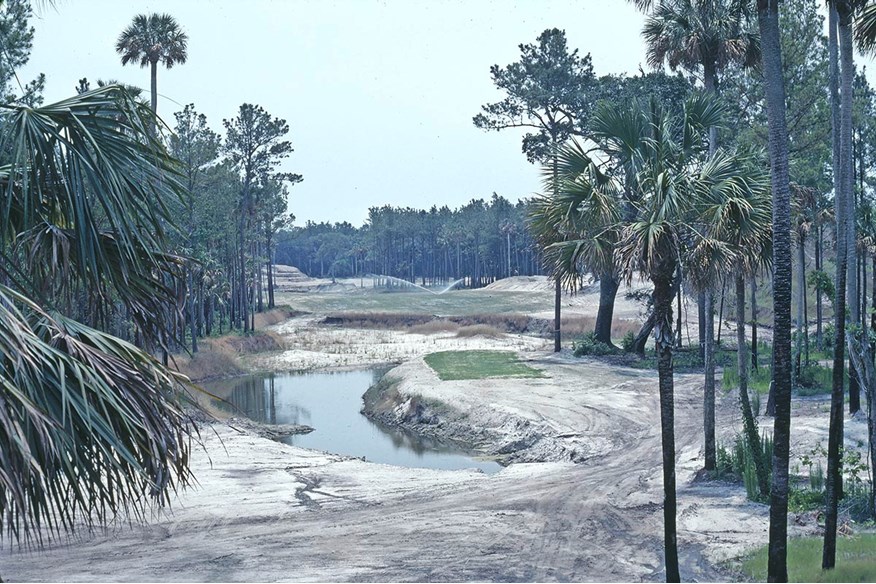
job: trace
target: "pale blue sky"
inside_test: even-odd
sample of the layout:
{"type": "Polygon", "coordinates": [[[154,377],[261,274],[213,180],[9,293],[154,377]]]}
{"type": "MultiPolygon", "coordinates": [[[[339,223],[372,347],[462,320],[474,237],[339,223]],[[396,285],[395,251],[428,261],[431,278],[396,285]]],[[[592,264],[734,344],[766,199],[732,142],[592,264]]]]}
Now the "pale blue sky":
{"type": "Polygon", "coordinates": [[[427,208],[434,204],[455,207],[475,197],[488,198],[494,191],[514,201],[540,190],[538,171],[520,152],[520,132],[484,133],[470,123],[482,104],[502,98],[491,82],[488,68],[493,64],[505,65],[519,58],[518,43],[532,43],[545,27],[565,28],[570,46],[592,54],[596,74],[634,72],[644,63],[644,50],[639,35],[643,18],[624,0],[442,0],[161,0],[58,0],[53,7],[42,7],[34,21],[36,36],[30,64],[20,75],[24,81],[43,71],[47,76],[46,97],[49,102],[72,95],[79,78],[113,78],[149,89],[148,68],[122,67],[113,46],[118,35],[137,13],[164,12],[174,15],[189,36],[189,62],[169,70],[159,69],[159,113],[172,124],[172,113],[192,102],[216,131],[222,132],[222,119],[232,117],[242,102],[256,103],[288,121],[294,151],[284,169],[304,174],[305,181],[291,189],[289,207],[301,225],[306,219],[362,223],[370,206],[388,204],[427,208]]]}

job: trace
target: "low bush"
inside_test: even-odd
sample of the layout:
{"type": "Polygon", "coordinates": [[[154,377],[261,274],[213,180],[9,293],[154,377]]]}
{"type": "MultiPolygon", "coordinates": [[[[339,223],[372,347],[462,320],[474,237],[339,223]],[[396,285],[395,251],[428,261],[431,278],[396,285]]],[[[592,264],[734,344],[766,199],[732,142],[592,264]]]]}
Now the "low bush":
{"type": "Polygon", "coordinates": [[[589,356],[599,356],[612,354],[618,351],[611,346],[595,339],[595,334],[592,332],[573,342],[572,347],[573,353],[576,357],[589,356]]]}
{"type": "Polygon", "coordinates": [[[636,333],[631,330],[624,335],[621,343],[622,349],[626,353],[634,352],[635,349],[636,333]]]}

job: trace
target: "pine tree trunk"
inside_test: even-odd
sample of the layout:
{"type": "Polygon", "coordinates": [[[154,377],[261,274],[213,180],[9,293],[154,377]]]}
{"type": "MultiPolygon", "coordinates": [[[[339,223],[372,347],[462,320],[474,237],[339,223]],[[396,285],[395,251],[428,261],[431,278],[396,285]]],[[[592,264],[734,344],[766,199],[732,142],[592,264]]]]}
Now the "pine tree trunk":
{"type": "Polygon", "coordinates": [[[561,311],[562,283],[558,275],[555,279],[555,303],[554,326],[554,352],[561,352],[561,311]]]}
{"type": "Polygon", "coordinates": [[[191,269],[188,270],[187,278],[189,303],[189,324],[192,347],[192,353],[197,353],[198,349],[197,338],[198,334],[197,327],[197,310],[196,293],[191,269]]]}
{"type": "Polygon", "coordinates": [[[791,270],[790,203],[788,157],[788,137],[785,114],[786,109],[779,26],[778,4],[777,0],[758,0],[758,23],[761,36],[762,62],[767,109],[773,209],[774,270],[773,279],[774,324],[773,335],[775,365],[773,374],[775,399],[774,442],[772,488],[770,500],[770,518],[768,564],[768,581],[773,582],[786,582],[788,578],[787,565],[787,518],[788,509],[791,379],[791,270]]]}
{"type": "Polygon", "coordinates": [[[797,327],[795,343],[795,369],[796,377],[799,378],[802,365],[803,341],[805,324],[804,320],[805,290],[805,252],[803,235],[798,228],[797,256],[798,269],[797,274],[797,294],[798,298],[797,305],[797,327]]]}
{"type": "MultiPolygon", "coordinates": [[[[822,327],[823,313],[822,293],[820,287],[816,287],[816,346],[818,351],[822,351],[824,347],[823,344],[823,331],[822,327]]],[[[823,260],[822,256],[823,242],[823,227],[817,219],[817,237],[815,243],[815,255],[816,271],[820,273],[823,269],[823,260]]]]}

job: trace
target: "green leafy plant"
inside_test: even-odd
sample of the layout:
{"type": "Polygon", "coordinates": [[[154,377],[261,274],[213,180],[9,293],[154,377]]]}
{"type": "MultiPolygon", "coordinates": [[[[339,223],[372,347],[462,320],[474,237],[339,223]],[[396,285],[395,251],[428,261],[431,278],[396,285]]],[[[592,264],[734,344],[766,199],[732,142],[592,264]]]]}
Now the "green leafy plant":
{"type": "Polygon", "coordinates": [[[572,347],[573,353],[576,357],[589,356],[600,356],[612,354],[618,352],[613,347],[605,343],[596,340],[594,333],[588,333],[587,335],[573,342],[572,347]]]}

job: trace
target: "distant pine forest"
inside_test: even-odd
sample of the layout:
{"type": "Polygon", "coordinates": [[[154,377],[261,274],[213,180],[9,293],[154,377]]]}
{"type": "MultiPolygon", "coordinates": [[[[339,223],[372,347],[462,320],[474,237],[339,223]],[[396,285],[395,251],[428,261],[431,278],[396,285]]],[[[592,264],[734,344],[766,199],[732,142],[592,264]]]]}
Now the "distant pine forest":
{"type": "Polygon", "coordinates": [[[370,208],[366,223],[358,228],[348,223],[307,222],[304,226],[281,231],[277,236],[275,263],[295,266],[311,277],[343,278],[373,275],[401,278],[427,286],[462,279],[461,286],[476,288],[508,276],[544,274],[542,259],[526,222],[530,201],[522,200],[515,204],[494,193],[490,200],[476,199],[457,209],[433,206],[428,210],[387,206],[370,208]]]}

